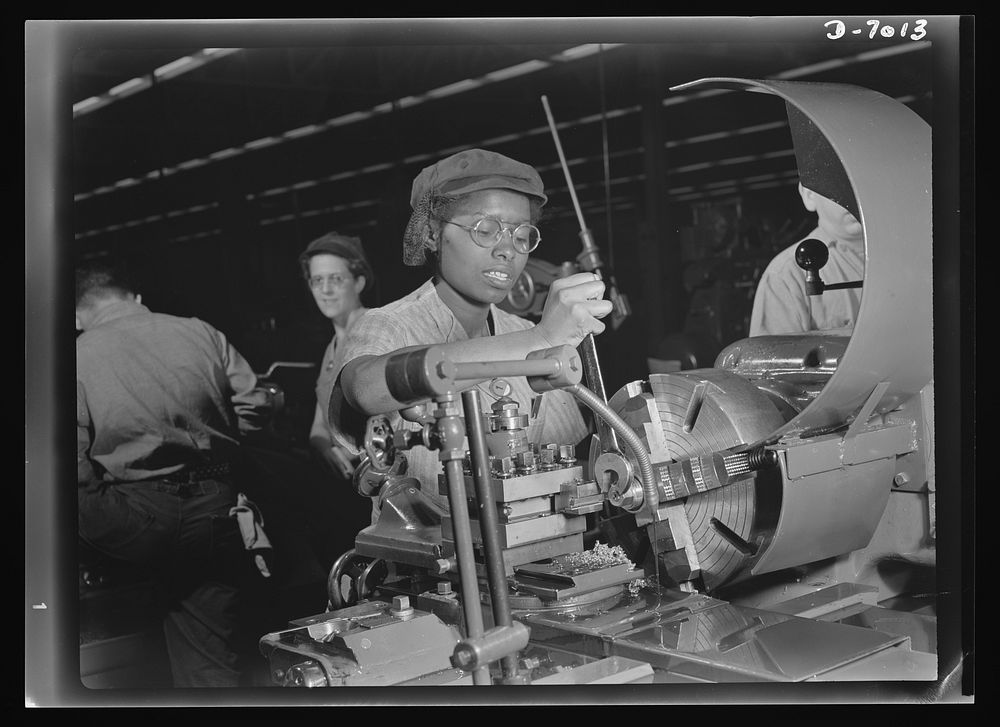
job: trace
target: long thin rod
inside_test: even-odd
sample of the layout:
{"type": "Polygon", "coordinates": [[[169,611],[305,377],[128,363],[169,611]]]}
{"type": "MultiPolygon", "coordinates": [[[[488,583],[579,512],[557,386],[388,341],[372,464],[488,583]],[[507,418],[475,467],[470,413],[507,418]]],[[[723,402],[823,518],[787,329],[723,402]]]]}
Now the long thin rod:
{"type": "MultiPolygon", "coordinates": [[[[482,536],[488,582],[495,625],[505,627],[512,625],[508,594],[508,587],[501,544],[498,533],[499,527],[498,516],[488,470],[488,451],[481,409],[477,390],[468,390],[462,394],[472,470],[478,507],[480,531],[482,536]]],[[[517,654],[509,654],[501,659],[504,677],[514,677],[517,673],[517,654]]]]}
{"type": "Polygon", "coordinates": [[[479,380],[497,377],[507,377],[524,376],[531,377],[540,376],[544,377],[559,373],[559,362],[549,359],[535,359],[533,360],[520,360],[481,362],[462,362],[454,364],[454,374],[452,378],[456,381],[467,380],[479,380]]]}
{"type": "Polygon", "coordinates": [[[598,55],[599,84],[601,104],[601,120],[605,193],[605,207],[607,228],[606,232],[607,240],[608,262],[611,270],[615,269],[614,259],[613,232],[611,219],[610,174],[610,158],[607,125],[606,94],[603,55],[603,45],[600,45],[598,55]]]}
{"type": "MultiPolygon", "coordinates": [[[[475,567],[467,502],[465,492],[463,466],[461,459],[445,460],[445,474],[448,487],[449,505],[460,578],[467,637],[471,639],[477,639],[483,635],[484,631],[480,602],[478,583],[475,567]]],[[[473,680],[475,685],[490,685],[491,681],[488,668],[484,666],[473,670],[473,680]]]]}
{"type": "MultiPolygon", "coordinates": [[[[586,253],[596,249],[583,217],[555,123],[546,95],[542,95],[541,99],[560,160],[578,219],[582,239],[586,253]]],[[[606,401],[606,393],[596,349],[596,343],[592,334],[588,334],[579,345],[589,388],[606,401]]],[[[616,433],[599,416],[595,422],[603,451],[619,451],[616,433]]],[[[599,266],[594,272],[598,277],[603,278],[602,272],[599,266]]]]}
{"type": "Polygon", "coordinates": [[[548,103],[547,96],[543,95],[541,99],[548,121],[549,125],[566,179],[571,197],[581,230],[587,229],[577,197],[566,160],[556,128],[554,119],[548,103]]]}

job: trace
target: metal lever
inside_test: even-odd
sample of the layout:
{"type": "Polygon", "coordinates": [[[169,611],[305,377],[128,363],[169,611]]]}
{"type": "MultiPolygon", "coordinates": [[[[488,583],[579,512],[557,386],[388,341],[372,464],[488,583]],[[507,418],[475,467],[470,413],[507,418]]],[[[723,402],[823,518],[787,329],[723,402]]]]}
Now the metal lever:
{"type": "MultiPolygon", "coordinates": [[[[586,226],[547,98],[544,94],[541,99],[547,118],[578,220],[583,250],[578,257],[581,267],[603,279],[603,268],[598,249],[589,230],[586,226]]],[[[587,387],[606,404],[607,397],[596,349],[596,345],[592,334],[588,334],[578,347],[584,365],[587,387]]],[[[615,432],[603,419],[597,416],[596,423],[602,456],[606,454],[627,463],[621,452],[615,432]]],[[[623,317],[629,313],[627,299],[617,291],[613,278],[609,282],[609,295],[618,315],[623,317]]],[[[612,468],[617,471],[623,468],[617,465],[612,468]]]]}
{"type": "MultiPolygon", "coordinates": [[[[572,200],[580,228],[579,233],[583,247],[582,252],[577,256],[577,260],[583,270],[597,274],[600,278],[604,279],[604,266],[600,258],[599,251],[591,233],[584,220],[580,206],[561,144],[547,97],[543,95],[541,99],[572,200]]],[[[619,290],[613,275],[609,274],[607,280],[609,297],[613,305],[612,318],[612,326],[615,330],[632,311],[625,295],[619,290]]],[[[594,389],[595,382],[588,379],[589,388],[594,389]]],[[[603,390],[603,384],[599,387],[603,390]]]]}
{"type": "Polygon", "coordinates": [[[795,260],[798,266],[806,271],[805,282],[807,295],[813,296],[820,295],[827,290],[858,288],[863,287],[863,281],[856,281],[828,284],[824,283],[819,274],[819,270],[829,261],[829,251],[826,244],[819,240],[811,238],[802,241],[795,250],[795,260]]]}
{"type": "Polygon", "coordinates": [[[461,641],[456,645],[451,659],[452,665],[465,671],[484,668],[491,662],[508,657],[516,658],[515,654],[527,646],[530,636],[530,629],[518,621],[512,621],[510,625],[496,627],[477,637],[471,637],[461,641]]]}

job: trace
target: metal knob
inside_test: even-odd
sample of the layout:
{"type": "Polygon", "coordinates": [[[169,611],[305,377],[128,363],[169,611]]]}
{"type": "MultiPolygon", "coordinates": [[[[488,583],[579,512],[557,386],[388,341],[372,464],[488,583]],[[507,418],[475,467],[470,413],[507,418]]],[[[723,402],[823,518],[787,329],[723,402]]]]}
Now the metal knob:
{"type": "Polygon", "coordinates": [[[823,293],[825,286],[818,272],[829,261],[829,251],[827,245],[819,240],[811,238],[802,241],[795,250],[795,263],[806,272],[805,280],[807,295],[819,295],[823,293]]]}

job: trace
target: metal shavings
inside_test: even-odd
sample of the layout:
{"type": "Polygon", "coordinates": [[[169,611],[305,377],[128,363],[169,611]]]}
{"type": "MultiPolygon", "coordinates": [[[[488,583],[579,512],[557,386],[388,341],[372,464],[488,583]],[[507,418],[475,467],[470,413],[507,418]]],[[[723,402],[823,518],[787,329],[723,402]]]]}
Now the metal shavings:
{"type": "Polygon", "coordinates": [[[641,589],[649,585],[646,578],[640,578],[629,582],[628,587],[629,594],[634,597],[637,596],[641,589]]]}
{"type": "Polygon", "coordinates": [[[636,568],[620,545],[611,546],[598,542],[591,550],[578,553],[567,554],[563,557],[567,566],[574,568],[581,568],[592,569],[622,564],[627,564],[630,570],[636,568]]]}

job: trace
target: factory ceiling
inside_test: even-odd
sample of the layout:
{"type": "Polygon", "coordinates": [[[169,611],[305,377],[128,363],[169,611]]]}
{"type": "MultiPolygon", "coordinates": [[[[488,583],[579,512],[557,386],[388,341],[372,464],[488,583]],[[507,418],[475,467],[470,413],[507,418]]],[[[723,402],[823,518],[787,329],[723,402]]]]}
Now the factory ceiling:
{"type": "Polygon", "coordinates": [[[796,169],[780,101],[723,91],[672,92],[670,87],[701,78],[719,76],[856,83],[900,99],[931,122],[933,55],[930,42],[896,37],[857,40],[805,42],[783,32],[742,35],[743,25],[673,18],[615,24],[503,21],[419,21],[367,24],[357,21],[249,25],[171,24],[83,25],[67,60],[72,118],[72,235],[81,254],[157,241],[167,243],[225,235],[227,209],[239,208],[244,234],[299,242],[327,228],[362,233],[386,217],[406,216],[410,180],[421,168],[448,153],[471,146],[484,146],[529,162],[539,169],[550,196],[549,217],[574,217],[572,201],[542,101],[547,98],[583,212],[596,215],[641,204],[646,172],[642,109],[658,103],[667,187],[673,201],[707,199],[736,190],[794,183],[796,169]]]}

